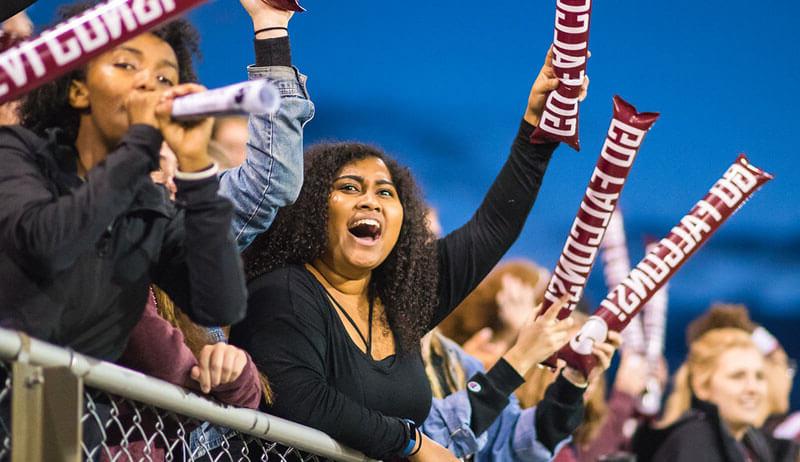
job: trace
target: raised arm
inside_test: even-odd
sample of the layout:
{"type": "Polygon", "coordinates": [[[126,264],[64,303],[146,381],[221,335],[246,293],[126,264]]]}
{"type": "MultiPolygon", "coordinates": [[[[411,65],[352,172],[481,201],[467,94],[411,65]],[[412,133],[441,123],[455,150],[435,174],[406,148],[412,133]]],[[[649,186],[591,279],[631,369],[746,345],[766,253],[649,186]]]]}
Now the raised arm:
{"type": "MultiPolygon", "coordinates": [[[[452,451],[459,457],[468,456],[477,452],[493,454],[492,460],[545,461],[550,459],[555,452],[539,440],[532,409],[522,411],[512,393],[522,384],[529,369],[561,348],[569,339],[567,332],[572,323],[570,319],[558,321],[554,313],[535,318],[539,308],[531,310],[513,347],[486,373],[478,360],[470,356],[453,342],[441,337],[442,344],[457,358],[466,375],[470,376],[466,389],[434,401],[432,408],[423,428],[432,438],[452,451]]],[[[573,409],[559,410],[549,415],[550,423],[558,423],[571,419],[576,410],[582,415],[582,389],[566,383],[561,385],[572,390],[581,406],[573,409]]]]}
{"type": "Polygon", "coordinates": [[[175,153],[178,160],[176,203],[182,215],[170,221],[157,263],[152,269],[153,279],[196,323],[211,326],[237,323],[244,317],[246,305],[246,291],[241,261],[230,231],[231,209],[230,202],[218,195],[218,180],[207,150],[213,121],[209,119],[189,125],[177,123],[171,119],[171,105],[174,98],[187,94],[204,91],[198,84],[183,84],[166,91],[156,110],[159,126],[166,142],[175,153]]]}
{"type": "Polygon", "coordinates": [[[486,195],[482,203],[473,216],[467,223],[438,242],[440,265],[440,292],[439,304],[431,324],[432,328],[443,319],[465,298],[496,264],[518,237],[535,201],[551,156],[557,144],[532,144],[530,138],[542,112],[546,95],[558,82],[553,73],[550,52],[531,89],[524,117],[512,146],[510,155],[486,195]]]}
{"type": "MultiPolygon", "coordinates": [[[[292,66],[288,32],[282,29],[273,29],[255,34],[255,65],[248,68],[248,79],[269,79],[278,87],[282,98],[279,111],[273,115],[252,115],[249,119],[249,137],[246,160],[241,166],[222,172],[220,176],[220,193],[231,199],[234,205],[234,216],[232,227],[240,252],[244,250],[257,236],[269,228],[279,208],[291,204],[296,199],[302,185],[303,175],[303,130],[306,123],[314,116],[314,104],[310,101],[306,87],[306,78],[292,66]]],[[[259,0],[240,0],[252,18],[254,31],[287,27],[292,13],[274,8],[259,0]]]]}

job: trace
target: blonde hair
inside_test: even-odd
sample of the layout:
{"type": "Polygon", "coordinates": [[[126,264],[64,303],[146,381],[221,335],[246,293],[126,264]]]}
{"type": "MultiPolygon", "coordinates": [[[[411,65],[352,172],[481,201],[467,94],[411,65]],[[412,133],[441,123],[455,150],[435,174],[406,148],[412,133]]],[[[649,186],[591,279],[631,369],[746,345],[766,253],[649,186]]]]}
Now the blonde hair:
{"type": "Polygon", "coordinates": [[[718,366],[719,359],[726,351],[736,348],[749,348],[758,351],[748,332],[737,327],[725,327],[709,330],[691,343],[689,352],[685,361],[673,376],[673,390],[668,398],[660,425],[667,426],[675,422],[687,411],[691,408],[691,401],[694,394],[694,385],[709,383],[718,366]]]}
{"type": "Polygon", "coordinates": [[[464,389],[467,379],[462,365],[456,356],[449,351],[445,344],[446,338],[435,329],[431,334],[430,341],[427,345],[427,348],[423,348],[421,352],[427,378],[431,386],[432,394],[433,398],[443,399],[450,394],[460,390],[464,389]],[[445,373],[440,376],[437,372],[433,358],[434,355],[442,359],[441,367],[445,373]],[[440,377],[446,381],[443,385],[441,382],[440,377]],[[443,386],[447,388],[447,390],[443,389],[443,386]]]}
{"type": "MultiPolygon", "coordinates": [[[[180,330],[184,338],[184,343],[192,352],[198,359],[204,346],[215,343],[206,329],[194,323],[183,310],[176,306],[172,299],[160,288],[155,285],[151,285],[155,301],[158,314],[167,321],[174,327],[180,330]]],[[[265,374],[259,371],[259,380],[261,384],[264,398],[267,404],[272,404],[272,393],[269,381],[265,374]]],[[[227,337],[229,329],[229,327],[222,327],[227,337]]]]}

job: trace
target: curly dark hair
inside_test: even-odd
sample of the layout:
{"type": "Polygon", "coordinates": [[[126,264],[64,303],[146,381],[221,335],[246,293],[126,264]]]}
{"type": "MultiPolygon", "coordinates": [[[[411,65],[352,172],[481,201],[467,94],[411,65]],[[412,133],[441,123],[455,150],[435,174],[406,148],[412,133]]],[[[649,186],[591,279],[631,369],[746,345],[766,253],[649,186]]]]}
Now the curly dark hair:
{"type": "Polygon", "coordinates": [[[379,148],[361,143],[346,142],[342,143],[322,143],[309,148],[305,154],[304,182],[296,203],[280,209],[269,230],[257,238],[244,254],[246,274],[249,280],[289,264],[305,264],[321,257],[327,248],[328,200],[336,176],[346,164],[371,157],[379,158],[384,162],[390,173],[404,211],[403,221],[398,241],[385,261],[372,272],[369,298],[379,297],[385,307],[385,320],[399,344],[398,352],[415,352],[419,350],[419,341],[425,333],[437,301],[438,273],[434,237],[428,228],[426,216],[427,206],[409,170],[399,164],[379,148]]]}
{"type": "MultiPolygon", "coordinates": [[[[19,112],[23,126],[44,137],[46,128],[58,127],[63,130],[63,140],[72,144],[76,140],[79,126],[80,111],[69,105],[69,91],[72,80],[84,80],[86,67],[83,66],[31,91],[22,99],[19,112]]],[[[169,44],[175,53],[178,61],[180,83],[193,82],[197,80],[193,64],[193,57],[199,57],[199,35],[194,27],[185,19],[176,19],[149,31],[169,44]]],[[[61,8],[58,10],[59,23],[96,5],[96,0],[78,2],[61,8]]]]}

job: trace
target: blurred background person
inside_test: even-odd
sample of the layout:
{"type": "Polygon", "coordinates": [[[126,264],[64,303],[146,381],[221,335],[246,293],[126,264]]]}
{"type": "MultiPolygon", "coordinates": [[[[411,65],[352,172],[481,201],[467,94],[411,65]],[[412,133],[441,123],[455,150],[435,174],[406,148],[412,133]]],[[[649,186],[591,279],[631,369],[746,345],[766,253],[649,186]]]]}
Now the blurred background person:
{"type": "Polygon", "coordinates": [[[216,118],[212,132],[212,140],[210,144],[210,153],[222,170],[239,166],[245,161],[247,154],[247,144],[249,139],[248,124],[248,117],[244,116],[235,115],[231,116],[225,116],[216,118]]]}
{"type": "Polygon", "coordinates": [[[753,341],[750,334],[740,328],[725,327],[709,330],[693,341],[685,363],[678,369],[673,380],[673,388],[666,405],[661,428],[641,427],[634,438],[633,447],[639,460],[666,461],[769,461],[796,460],[796,449],[776,441],[756,429],[763,423],[768,396],[764,357],[753,341]]]}
{"type": "Polygon", "coordinates": [[[798,411],[790,412],[790,398],[797,367],[796,360],[790,358],[779,340],[766,329],[753,321],[746,306],[740,304],[716,303],[711,306],[708,311],[688,325],[686,335],[687,343],[691,343],[710,330],[723,327],[738,328],[751,334],[752,339],[765,358],[765,375],[769,391],[762,424],[765,432],[777,438],[800,442],[800,415],[798,411]]]}
{"type": "MultiPolygon", "coordinates": [[[[3,22],[0,31],[0,52],[4,51],[14,45],[31,36],[34,30],[32,22],[24,10],[3,22]]],[[[19,123],[19,115],[17,112],[19,105],[19,101],[12,101],[0,105],[0,125],[11,125],[19,123]]]]}

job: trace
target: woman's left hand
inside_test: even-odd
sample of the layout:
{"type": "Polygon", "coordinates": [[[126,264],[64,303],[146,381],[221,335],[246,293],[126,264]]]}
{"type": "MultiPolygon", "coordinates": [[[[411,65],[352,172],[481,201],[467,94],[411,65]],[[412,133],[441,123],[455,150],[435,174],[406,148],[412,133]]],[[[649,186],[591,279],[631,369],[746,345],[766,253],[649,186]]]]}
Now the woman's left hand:
{"type": "MultiPolygon", "coordinates": [[[[552,62],[553,58],[553,49],[551,45],[546,56],[545,61],[530,91],[527,109],[524,117],[527,122],[534,126],[538,126],[542,115],[548,94],[559,86],[559,80],[556,75],[552,62]]],[[[578,101],[583,101],[587,94],[589,83],[589,77],[585,75],[578,101]]],[[[591,56],[589,52],[587,58],[591,56]]]]}
{"type": "Polygon", "coordinates": [[[195,93],[206,91],[206,88],[197,84],[189,83],[175,86],[165,91],[155,110],[160,130],[166,142],[178,158],[178,169],[183,172],[196,172],[208,168],[213,162],[208,153],[208,147],[214,122],[214,118],[205,118],[195,122],[188,123],[174,121],[171,116],[172,105],[175,98],[195,93]]]}
{"type": "Polygon", "coordinates": [[[246,365],[248,359],[246,354],[243,350],[223,342],[220,342],[213,345],[208,345],[204,346],[200,353],[198,360],[198,365],[193,367],[191,371],[191,378],[198,382],[203,393],[208,393],[216,387],[222,385],[235,381],[240,376],[246,365]]]}

